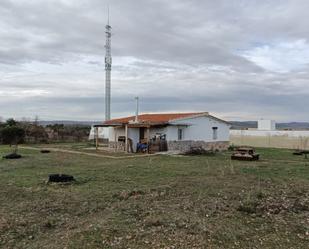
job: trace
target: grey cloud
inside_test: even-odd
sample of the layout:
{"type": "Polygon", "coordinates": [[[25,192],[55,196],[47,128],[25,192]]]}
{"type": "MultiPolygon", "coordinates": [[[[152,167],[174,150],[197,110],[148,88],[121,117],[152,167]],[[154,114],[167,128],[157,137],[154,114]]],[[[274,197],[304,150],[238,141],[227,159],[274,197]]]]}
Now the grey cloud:
{"type": "Polygon", "coordinates": [[[286,73],[269,72],[243,57],[242,52],[262,44],[301,39],[309,39],[307,11],[309,4],[306,0],[231,1],[227,0],[209,1],[123,0],[104,1],[100,0],[76,0],[16,1],[2,0],[0,4],[0,93],[13,91],[15,96],[6,96],[0,100],[1,109],[0,116],[31,116],[37,114],[46,118],[70,117],[74,119],[85,118],[100,119],[104,113],[104,55],[106,8],[109,1],[111,8],[111,22],[113,29],[112,49],[114,57],[112,94],[114,115],[129,113],[134,106],[129,104],[137,93],[141,98],[141,106],[144,111],[182,111],[203,110],[220,113],[229,117],[257,117],[273,115],[283,120],[308,120],[303,106],[308,105],[309,92],[305,87],[309,79],[309,68],[286,73]],[[45,90],[46,96],[23,96],[22,90],[45,90]],[[31,67],[32,62],[39,62],[45,65],[43,70],[38,63],[31,67]],[[132,58],[131,62],[122,59],[125,57],[132,58]],[[22,95],[16,97],[15,92],[22,95]],[[80,65],[73,64],[80,61],[80,65]]]}
{"type": "MultiPolygon", "coordinates": [[[[148,59],[156,59],[170,61],[181,61],[188,64],[206,63],[232,65],[239,68],[241,67],[258,68],[243,58],[232,53],[225,48],[228,43],[225,33],[213,38],[205,29],[189,32],[195,28],[208,22],[202,19],[205,15],[197,16],[193,13],[200,10],[196,8],[192,8],[193,4],[172,4],[161,1],[115,1],[112,6],[116,13],[112,18],[115,29],[114,55],[133,56],[148,59]],[[190,6],[192,10],[188,12],[189,18],[183,18],[190,6]]],[[[106,18],[106,2],[102,1],[81,1],[73,5],[66,5],[60,2],[52,1],[43,2],[38,1],[1,6],[3,18],[10,32],[10,37],[4,37],[3,42],[13,40],[11,49],[2,52],[1,57],[4,61],[23,62],[27,60],[56,61],[71,59],[74,55],[87,54],[103,55],[104,25],[106,18]],[[96,10],[93,10],[94,5],[96,10]]],[[[224,28],[225,21],[220,25],[214,25],[215,29],[224,28]]],[[[209,10],[209,3],[200,9],[209,10]]],[[[217,4],[214,10],[218,10],[217,4]]],[[[210,7],[215,7],[212,3],[210,7]]]]}

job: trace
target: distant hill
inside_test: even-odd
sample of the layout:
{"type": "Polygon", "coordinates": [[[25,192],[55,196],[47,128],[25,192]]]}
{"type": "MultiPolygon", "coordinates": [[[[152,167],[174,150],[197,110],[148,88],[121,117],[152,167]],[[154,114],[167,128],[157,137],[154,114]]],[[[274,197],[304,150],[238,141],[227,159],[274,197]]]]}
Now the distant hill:
{"type": "Polygon", "coordinates": [[[240,129],[253,128],[257,128],[257,121],[230,121],[228,122],[232,124],[231,130],[232,129],[240,129]]]}
{"type": "MultiPolygon", "coordinates": [[[[277,123],[276,125],[277,129],[281,130],[285,129],[300,130],[308,130],[309,128],[309,122],[292,122],[288,123],[277,123]]],[[[231,129],[240,129],[253,128],[257,128],[257,121],[230,121],[230,122],[232,125],[231,129]]]]}
{"type": "Polygon", "coordinates": [[[292,122],[290,123],[278,123],[277,125],[277,129],[289,129],[300,130],[309,129],[309,123],[307,122],[292,122]]]}
{"type": "MultiPolygon", "coordinates": [[[[55,124],[74,125],[90,126],[96,124],[100,124],[103,122],[97,121],[77,121],[59,120],[56,120],[52,121],[39,121],[39,124],[43,126],[51,125],[55,124]]],[[[276,125],[277,129],[281,130],[285,129],[300,130],[309,130],[309,122],[291,122],[289,123],[277,123],[276,125]]],[[[233,124],[232,125],[231,129],[242,129],[253,128],[257,128],[257,121],[230,121],[229,123],[233,124]]]]}
{"type": "Polygon", "coordinates": [[[76,121],[60,120],[55,120],[53,121],[39,121],[39,124],[43,126],[58,124],[70,125],[74,125],[89,126],[96,124],[99,124],[103,122],[95,121],[76,121]]]}

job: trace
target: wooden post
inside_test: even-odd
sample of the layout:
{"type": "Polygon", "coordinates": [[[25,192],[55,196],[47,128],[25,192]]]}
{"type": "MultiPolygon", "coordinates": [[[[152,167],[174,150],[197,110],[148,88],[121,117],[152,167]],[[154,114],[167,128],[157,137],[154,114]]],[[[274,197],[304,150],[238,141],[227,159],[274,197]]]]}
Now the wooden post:
{"type": "Polygon", "coordinates": [[[146,134],[147,138],[147,152],[149,153],[150,138],[150,127],[147,127],[147,136],[146,134]]]}
{"type": "Polygon", "coordinates": [[[147,127],[147,136],[146,134],[147,139],[147,143],[149,143],[150,139],[150,129],[151,128],[147,127]]]}
{"type": "Polygon", "coordinates": [[[126,123],[125,128],[125,151],[128,152],[128,126],[126,123]]]}
{"type": "Polygon", "coordinates": [[[115,153],[118,149],[118,145],[117,136],[117,127],[114,127],[114,140],[115,144],[114,149],[115,153]]]}
{"type": "Polygon", "coordinates": [[[99,140],[98,127],[95,127],[95,131],[96,143],[96,150],[98,150],[99,144],[99,140]]]}

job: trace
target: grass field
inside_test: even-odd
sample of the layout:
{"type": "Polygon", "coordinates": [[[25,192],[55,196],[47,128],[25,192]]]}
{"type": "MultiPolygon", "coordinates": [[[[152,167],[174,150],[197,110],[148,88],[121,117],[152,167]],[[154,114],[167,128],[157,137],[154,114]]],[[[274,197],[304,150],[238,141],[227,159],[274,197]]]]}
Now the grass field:
{"type": "MultiPolygon", "coordinates": [[[[0,159],[0,247],[5,249],[28,248],[90,248],[269,248],[309,248],[309,159],[293,156],[289,150],[279,149],[259,149],[262,160],[258,162],[241,162],[229,160],[229,152],[212,156],[157,156],[127,159],[110,159],[56,152],[41,154],[37,151],[23,149],[19,151],[24,157],[18,160],[10,160],[0,159]],[[74,175],[77,181],[72,184],[48,184],[47,180],[50,173],[65,173],[74,175]]],[[[1,145],[0,152],[1,157],[9,152],[9,148],[1,145]]]]}

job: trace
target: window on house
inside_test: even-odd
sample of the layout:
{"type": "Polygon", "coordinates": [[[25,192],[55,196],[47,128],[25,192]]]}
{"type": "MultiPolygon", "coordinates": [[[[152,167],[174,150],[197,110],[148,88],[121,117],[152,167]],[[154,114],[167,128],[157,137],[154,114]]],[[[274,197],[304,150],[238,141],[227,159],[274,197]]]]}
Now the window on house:
{"type": "Polygon", "coordinates": [[[218,127],[212,127],[213,135],[213,140],[217,140],[218,134],[218,127]]]}
{"type": "Polygon", "coordinates": [[[183,140],[183,129],[179,128],[178,129],[178,139],[179,141],[183,140]]]}

